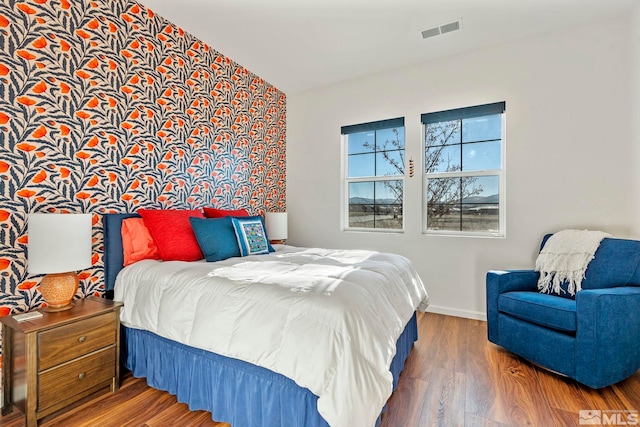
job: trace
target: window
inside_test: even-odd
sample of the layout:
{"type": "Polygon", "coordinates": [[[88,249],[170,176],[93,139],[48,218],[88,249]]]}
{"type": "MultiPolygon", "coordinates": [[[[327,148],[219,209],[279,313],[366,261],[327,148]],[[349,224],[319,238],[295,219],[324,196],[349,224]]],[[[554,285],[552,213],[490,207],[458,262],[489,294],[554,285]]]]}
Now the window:
{"type": "Polygon", "coordinates": [[[394,119],[341,127],[346,160],[344,164],[345,186],[344,228],[354,230],[403,230],[403,205],[405,142],[404,118],[394,119]]]}
{"type": "Polygon", "coordinates": [[[424,137],[424,231],[428,233],[504,236],[504,159],[503,119],[505,108],[505,102],[431,113],[421,115],[424,137]]]}

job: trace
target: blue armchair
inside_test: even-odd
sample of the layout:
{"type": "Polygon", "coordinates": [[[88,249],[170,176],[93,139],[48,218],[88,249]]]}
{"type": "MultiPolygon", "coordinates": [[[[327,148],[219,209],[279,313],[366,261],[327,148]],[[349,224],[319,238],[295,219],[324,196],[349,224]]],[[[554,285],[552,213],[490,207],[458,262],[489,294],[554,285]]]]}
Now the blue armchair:
{"type": "MultiPolygon", "coordinates": [[[[486,285],[488,340],[541,366],[569,377],[592,388],[601,388],[618,382],[634,374],[640,367],[640,241],[609,238],[602,241],[587,269],[582,285],[582,290],[572,297],[567,294],[557,295],[539,293],[537,289],[538,272],[528,270],[488,271],[486,285]]],[[[544,236],[543,247],[549,236],[544,236]]]]}

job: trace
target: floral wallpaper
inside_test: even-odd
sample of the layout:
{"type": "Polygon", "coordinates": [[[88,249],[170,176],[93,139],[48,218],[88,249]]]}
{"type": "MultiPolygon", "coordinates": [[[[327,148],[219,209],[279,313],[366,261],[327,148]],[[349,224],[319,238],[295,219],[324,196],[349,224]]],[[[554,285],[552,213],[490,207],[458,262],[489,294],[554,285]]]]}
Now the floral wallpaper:
{"type": "Polygon", "coordinates": [[[285,95],[267,82],[133,0],[3,0],[0,4],[0,316],[41,306],[43,301],[38,289],[39,278],[27,275],[27,214],[34,212],[68,213],[81,212],[93,213],[93,267],[81,272],[78,296],[100,295],[103,291],[102,236],[101,214],[108,212],[131,212],[141,208],[190,208],[208,206],[227,208],[247,208],[252,212],[281,211],[285,209],[285,95]]]}

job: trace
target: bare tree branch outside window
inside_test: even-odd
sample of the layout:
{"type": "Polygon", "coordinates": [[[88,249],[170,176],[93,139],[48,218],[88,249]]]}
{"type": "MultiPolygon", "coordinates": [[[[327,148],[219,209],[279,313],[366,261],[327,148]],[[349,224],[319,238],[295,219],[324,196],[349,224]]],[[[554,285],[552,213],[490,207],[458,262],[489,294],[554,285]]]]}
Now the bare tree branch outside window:
{"type": "Polygon", "coordinates": [[[348,182],[349,202],[349,227],[361,228],[403,229],[403,181],[405,157],[404,146],[404,128],[385,128],[369,131],[349,134],[349,178],[354,180],[348,182]],[[351,137],[353,141],[353,148],[351,144],[351,137]]]}
{"type": "MultiPolygon", "coordinates": [[[[428,181],[427,196],[427,221],[429,228],[434,229],[440,228],[440,223],[445,222],[448,216],[455,210],[459,210],[464,200],[482,193],[483,187],[477,181],[477,177],[452,177],[431,179],[428,181]]],[[[450,144],[457,143],[461,130],[461,120],[428,124],[425,128],[425,173],[446,172],[454,172],[462,170],[461,158],[452,158],[445,150],[450,144]]]]}

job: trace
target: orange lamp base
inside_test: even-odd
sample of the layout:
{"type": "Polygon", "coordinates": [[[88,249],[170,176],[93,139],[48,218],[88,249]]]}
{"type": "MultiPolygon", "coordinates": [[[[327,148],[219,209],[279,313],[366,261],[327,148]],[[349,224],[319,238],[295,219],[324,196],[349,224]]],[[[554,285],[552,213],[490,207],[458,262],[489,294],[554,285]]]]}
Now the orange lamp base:
{"type": "Polygon", "coordinates": [[[74,272],[63,273],[49,274],[42,278],[40,285],[40,290],[47,306],[42,310],[48,312],[54,312],[67,310],[73,307],[72,301],[78,289],[78,275],[74,272]]]}

